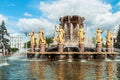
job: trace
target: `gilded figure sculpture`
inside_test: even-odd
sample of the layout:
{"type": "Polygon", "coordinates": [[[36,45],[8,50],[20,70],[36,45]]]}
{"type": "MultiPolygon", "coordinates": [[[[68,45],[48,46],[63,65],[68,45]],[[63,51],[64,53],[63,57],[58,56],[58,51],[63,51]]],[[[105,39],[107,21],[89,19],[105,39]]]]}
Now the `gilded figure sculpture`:
{"type": "Polygon", "coordinates": [[[43,32],[42,28],[40,28],[39,33],[40,44],[41,43],[47,44],[46,43],[46,39],[43,32]]]}
{"type": "Polygon", "coordinates": [[[64,42],[64,35],[65,33],[63,29],[62,30],[62,25],[60,23],[59,28],[59,30],[55,25],[55,29],[57,33],[58,31],[58,35],[57,38],[52,39],[55,40],[60,44],[63,44],[64,42]]]}
{"type": "Polygon", "coordinates": [[[35,44],[35,38],[33,29],[31,33],[29,33],[29,35],[31,44],[35,44]]]}
{"type": "Polygon", "coordinates": [[[78,33],[79,40],[79,44],[84,44],[84,37],[85,33],[82,27],[80,27],[78,33]]]}
{"type": "Polygon", "coordinates": [[[109,29],[108,28],[106,39],[106,45],[109,46],[111,45],[111,33],[109,29]]]}
{"type": "Polygon", "coordinates": [[[101,35],[102,31],[101,32],[100,28],[98,28],[96,34],[96,43],[98,44],[102,44],[102,39],[101,35]]]}
{"type": "Polygon", "coordinates": [[[113,41],[114,41],[113,37],[113,33],[111,31],[110,37],[111,35],[111,40],[110,43],[112,47],[113,45],[113,41]]]}
{"type": "Polygon", "coordinates": [[[107,31],[106,42],[107,47],[108,46],[112,46],[113,44],[113,33],[110,32],[110,30],[107,31]]]}
{"type": "Polygon", "coordinates": [[[36,37],[36,42],[35,40],[36,44],[37,49],[38,48],[40,43],[39,41],[40,39],[39,38],[39,34],[36,34],[35,39],[36,37]]]}

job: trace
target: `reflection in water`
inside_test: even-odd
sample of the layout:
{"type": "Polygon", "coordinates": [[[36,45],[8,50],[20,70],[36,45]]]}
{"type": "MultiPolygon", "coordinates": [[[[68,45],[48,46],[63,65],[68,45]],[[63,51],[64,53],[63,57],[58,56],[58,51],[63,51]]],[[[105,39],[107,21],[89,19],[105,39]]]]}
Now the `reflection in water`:
{"type": "Polygon", "coordinates": [[[114,62],[87,62],[83,63],[79,62],[63,62],[65,61],[59,62],[55,61],[53,62],[30,62],[30,73],[31,71],[30,76],[31,74],[30,79],[45,80],[115,80],[116,75],[115,74],[115,69],[116,67],[114,62]]]}
{"type": "Polygon", "coordinates": [[[120,80],[120,62],[118,63],[117,64],[117,78],[120,80]]]}
{"type": "Polygon", "coordinates": [[[29,69],[30,67],[30,79],[36,79],[41,80],[45,80],[44,73],[45,69],[44,71],[44,62],[41,62],[40,65],[38,61],[36,62],[30,62],[29,69]]]}
{"type": "Polygon", "coordinates": [[[63,74],[64,70],[64,63],[60,62],[60,64],[58,64],[56,69],[57,77],[58,80],[64,80],[64,72],[63,74]]]}
{"type": "Polygon", "coordinates": [[[114,62],[107,62],[106,65],[106,70],[107,76],[107,80],[115,80],[116,76],[115,74],[116,68],[116,66],[114,62]]]}
{"type": "MultiPolygon", "coordinates": [[[[78,65],[78,74],[77,72],[78,76],[77,74],[78,77],[75,79],[79,80],[83,80],[84,78],[85,71],[84,70],[85,66],[82,64],[81,63],[79,67],[78,65]]],[[[76,69],[76,71],[77,71],[77,70],[76,69]]]]}
{"type": "Polygon", "coordinates": [[[5,67],[0,67],[0,80],[32,80],[119,80],[120,66],[120,62],[115,62],[113,61],[109,62],[99,61],[95,61],[77,62],[78,61],[74,62],[61,61],[16,61],[12,60],[14,61],[9,61],[10,65],[5,67]]]}
{"type": "Polygon", "coordinates": [[[96,62],[96,80],[102,80],[101,76],[102,78],[102,63],[100,62],[96,62]]]}
{"type": "Polygon", "coordinates": [[[69,62],[71,63],[65,62],[58,62],[57,65],[56,69],[57,75],[57,80],[83,80],[84,76],[84,65],[80,63],[79,65],[76,61],[76,64],[75,62],[73,63],[69,62]]]}

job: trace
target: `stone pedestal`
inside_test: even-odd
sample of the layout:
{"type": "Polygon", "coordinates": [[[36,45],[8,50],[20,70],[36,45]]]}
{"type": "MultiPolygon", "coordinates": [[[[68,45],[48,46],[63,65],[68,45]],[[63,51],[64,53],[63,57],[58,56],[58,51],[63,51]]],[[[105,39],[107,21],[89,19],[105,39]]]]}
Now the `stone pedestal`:
{"type": "Polygon", "coordinates": [[[35,50],[35,44],[31,44],[31,52],[34,52],[35,50]]]}
{"type": "Polygon", "coordinates": [[[112,46],[106,46],[106,52],[112,52],[112,46]]]}
{"type": "Polygon", "coordinates": [[[40,46],[40,52],[45,52],[45,48],[46,48],[44,43],[41,43],[40,46]]]}
{"type": "Polygon", "coordinates": [[[102,45],[100,44],[96,44],[96,50],[97,52],[101,52],[102,48],[102,45]]]}
{"type": "Polygon", "coordinates": [[[84,52],[84,44],[79,44],[79,52],[84,52]]]}
{"type": "Polygon", "coordinates": [[[63,46],[65,45],[61,44],[58,44],[58,52],[63,52],[63,46]]]}

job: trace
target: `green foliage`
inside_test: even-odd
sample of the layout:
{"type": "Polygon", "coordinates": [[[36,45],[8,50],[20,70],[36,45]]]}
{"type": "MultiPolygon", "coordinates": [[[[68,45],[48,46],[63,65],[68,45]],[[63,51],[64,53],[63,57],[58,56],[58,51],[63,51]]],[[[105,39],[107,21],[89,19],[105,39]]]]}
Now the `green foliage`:
{"type": "Polygon", "coordinates": [[[48,45],[49,47],[50,43],[54,42],[52,41],[52,37],[46,37],[46,42],[48,45]]]}
{"type": "Polygon", "coordinates": [[[117,39],[116,37],[117,41],[118,42],[114,43],[114,45],[115,48],[120,48],[120,26],[119,24],[119,29],[117,35],[117,39]]]}
{"type": "Polygon", "coordinates": [[[0,26],[0,40],[4,45],[6,50],[7,49],[9,52],[10,50],[9,39],[8,39],[4,36],[9,36],[9,35],[5,26],[5,24],[3,20],[0,26]]]}
{"type": "Polygon", "coordinates": [[[24,44],[24,48],[27,48],[25,47],[30,48],[30,41],[27,41],[27,46],[25,42],[24,44]]]}
{"type": "Polygon", "coordinates": [[[13,53],[18,51],[20,49],[16,48],[11,48],[10,51],[11,52],[13,53]]]}
{"type": "Polygon", "coordinates": [[[106,47],[107,46],[103,43],[102,42],[102,47],[106,47]]]}
{"type": "Polygon", "coordinates": [[[95,46],[96,42],[96,38],[94,37],[92,37],[92,42],[95,46]]]}

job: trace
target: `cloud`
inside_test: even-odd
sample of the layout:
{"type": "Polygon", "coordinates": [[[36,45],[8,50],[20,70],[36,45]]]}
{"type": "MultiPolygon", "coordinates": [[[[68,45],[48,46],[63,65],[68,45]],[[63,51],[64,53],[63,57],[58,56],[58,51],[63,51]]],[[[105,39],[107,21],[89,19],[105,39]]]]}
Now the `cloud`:
{"type": "Polygon", "coordinates": [[[32,17],[32,14],[31,14],[27,12],[26,13],[25,11],[24,16],[31,17],[32,17]]]}
{"type": "Polygon", "coordinates": [[[14,37],[18,37],[19,35],[19,38],[22,34],[23,36],[23,34],[15,32],[15,33],[10,34],[10,36],[14,37]]]}
{"type": "Polygon", "coordinates": [[[19,20],[17,24],[18,25],[20,30],[22,31],[20,32],[31,32],[31,30],[33,30],[37,32],[38,32],[40,27],[42,27],[42,28],[45,33],[45,35],[50,36],[54,29],[54,27],[53,23],[52,23],[46,19],[42,18],[23,18],[19,19],[19,20]],[[51,32],[51,33],[50,34],[50,32],[51,32]]]}
{"type": "MultiPolygon", "coordinates": [[[[17,24],[22,32],[30,32],[31,30],[35,30],[37,32],[39,29],[41,25],[46,35],[51,35],[54,31],[54,25],[56,24],[59,18],[60,17],[68,15],[78,15],[84,17],[85,17],[84,25],[86,29],[89,28],[87,32],[87,34],[89,34],[94,35],[95,31],[97,28],[98,27],[102,28],[102,30],[107,30],[109,27],[112,30],[114,27],[120,24],[119,22],[120,18],[120,11],[118,11],[114,13],[110,12],[113,6],[105,2],[103,2],[99,0],[88,0],[90,1],[84,0],[56,0],[58,1],[50,2],[51,3],[45,2],[40,2],[39,6],[40,12],[42,12],[43,15],[39,18],[21,18],[19,19],[17,24]]],[[[23,14],[26,16],[33,16],[29,13],[27,12],[23,14]]]]}
{"type": "Polygon", "coordinates": [[[118,7],[120,7],[120,0],[117,4],[118,7]]]}
{"type": "Polygon", "coordinates": [[[109,4],[105,2],[103,2],[99,0],[88,0],[90,1],[84,0],[57,0],[59,1],[55,1],[50,3],[42,2],[40,2],[40,6],[39,8],[43,13],[43,15],[47,18],[51,20],[58,20],[59,18],[59,17],[67,15],[78,15],[84,17],[85,17],[85,27],[89,27],[92,34],[94,28],[94,32],[97,28],[97,27],[101,27],[102,29],[107,30],[109,27],[110,29],[113,28],[115,26],[120,24],[119,19],[120,21],[120,11],[118,11],[115,13],[110,12],[112,8],[112,5],[109,4]]]}
{"type": "Polygon", "coordinates": [[[5,16],[1,14],[0,15],[0,25],[3,20],[6,22],[8,21],[8,18],[5,16]]]}
{"type": "Polygon", "coordinates": [[[40,2],[40,10],[44,11],[42,12],[48,15],[46,15],[46,16],[51,19],[51,18],[53,19],[57,19],[61,16],[70,15],[76,14],[77,15],[85,16],[87,18],[94,17],[100,14],[103,14],[107,12],[112,8],[111,5],[100,2],[102,1],[96,0],[88,0],[90,1],[82,0],[61,0],[51,3],[40,2]]]}

